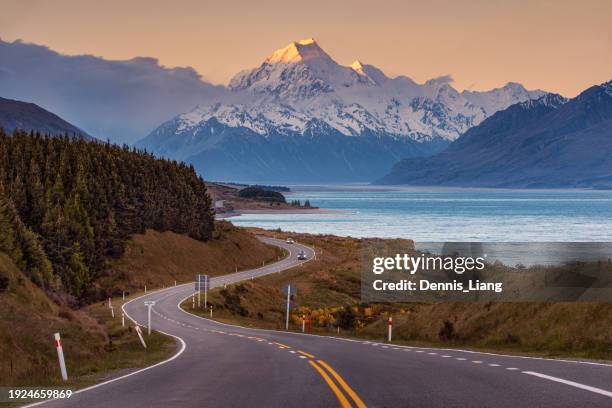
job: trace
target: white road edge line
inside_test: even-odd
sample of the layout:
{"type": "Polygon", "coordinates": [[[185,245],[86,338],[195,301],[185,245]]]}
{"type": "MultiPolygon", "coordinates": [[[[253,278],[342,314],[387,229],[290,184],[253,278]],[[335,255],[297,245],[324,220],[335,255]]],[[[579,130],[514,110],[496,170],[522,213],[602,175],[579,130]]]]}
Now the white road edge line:
{"type": "MultiPolygon", "coordinates": [[[[132,376],[144,372],[172,361],[180,356],[186,349],[186,344],[184,340],[178,336],[158,330],[154,330],[158,332],[176,339],[181,343],[181,347],[179,351],[169,358],[147,367],[142,368],[133,372],[87,387],[74,391],[73,394],[77,394],[91,390],[132,376]]],[[[193,283],[187,283],[173,287],[165,288],[145,294],[126,302],[122,305],[122,312],[135,324],[139,323],[125,311],[125,306],[130,303],[144,297],[166,291],[171,292],[179,287],[190,285],[193,283]]],[[[23,406],[23,408],[38,406],[54,401],[58,399],[50,399],[23,406]]],[[[177,305],[179,309],[185,313],[196,316],[181,309],[180,304],[190,296],[185,298],[177,305]]],[[[292,254],[291,250],[288,249],[290,255],[278,262],[282,262],[291,258],[292,254]]],[[[290,269],[294,267],[310,261],[314,258],[312,257],[305,261],[292,266],[290,269]]],[[[302,245],[307,248],[315,252],[312,248],[302,245]]]]}
{"type": "Polygon", "coordinates": [[[531,375],[534,376],[552,381],[575,387],[581,389],[612,398],[612,392],[595,387],[555,377],[531,371],[522,371],[523,374],[531,375]]]}
{"type": "MultiPolygon", "coordinates": [[[[87,387],[74,391],[73,394],[77,394],[98,388],[103,386],[132,376],[144,372],[172,361],[179,357],[186,349],[186,343],[182,338],[159,330],[154,330],[165,335],[175,338],[181,343],[181,347],[179,351],[169,358],[147,367],[142,368],[130,373],[87,387]]],[[[158,293],[161,291],[174,289],[177,287],[170,287],[170,288],[148,293],[133,299],[127,302],[122,305],[122,310],[125,314],[134,324],[138,324],[125,310],[124,308],[127,304],[140,299],[146,296],[149,296],[154,293],[158,293]]],[[[50,399],[48,400],[42,401],[26,405],[21,408],[24,408],[38,406],[55,401],[62,401],[58,399],[50,399]]],[[[190,283],[178,286],[191,285],[190,283]]]]}

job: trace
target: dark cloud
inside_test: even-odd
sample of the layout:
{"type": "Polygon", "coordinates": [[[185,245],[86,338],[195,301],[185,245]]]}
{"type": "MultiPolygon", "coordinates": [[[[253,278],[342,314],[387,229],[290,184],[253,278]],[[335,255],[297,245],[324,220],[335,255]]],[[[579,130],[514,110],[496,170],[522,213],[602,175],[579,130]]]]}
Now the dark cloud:
{"type": "Polygon", "coordinates": [[[143,137],[163,122],[198,105],[225,94],[225,88],[209,84],[192,68],[168,68],[160,65],[156,58],[139,57],[124,61],[112,61],[89,55],[69,56],[60,54],[47,47],[18,41],[6,42],[0,40],[0,96],[35,103],[55,113],[93,135],[102,139],[108,138],[112,141],[132,143],[143,137]]]}

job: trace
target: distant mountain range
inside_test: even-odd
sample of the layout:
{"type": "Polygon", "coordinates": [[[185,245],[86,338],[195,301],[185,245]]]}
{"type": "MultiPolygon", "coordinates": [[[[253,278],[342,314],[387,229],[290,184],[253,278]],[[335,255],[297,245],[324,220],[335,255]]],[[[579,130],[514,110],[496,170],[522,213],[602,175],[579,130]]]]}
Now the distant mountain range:
{"type": "Polygon", "coordinates": [[[46,110],[33,103],[29,103],[8,99],[0,97],[0,126],[5,132],[10,133],[15,129],[19,129],[28,131],[32,130],[51,135],[67,135],[75,137],[82,137],[88,140],[95,139],[82,130],[61,118],[53,113],[46,110]]]}
{"type": "Polygon", "coordinates": [[[441,186],[534,188],[612,188],[612,81],[588,89],[569,101],[558,95],[549,94],[539,99],[516,104],[487,118],[479,125],[470,129],[442,152],[432,157],[419,159],[406,159],[395,165],[391,172],[379,180],[377,184],[395,184],[441,186]]]}
{"type": "Polygon", "coordinates": [[[223,98],[204,104],[163,124],[136,145],[156,154],[190,162],[208,179],[242,181],[290,181],[294,182],[371,181],[384,175],[401,158],[428,156],[440,151],[466,131],[497,111],[516,103],[539,98],[546,93],[539,90],[529,91],[516,82],[487,92],[456,91],[450,84],[450,78],[442,77],[419,84],[404,76],[389,78],[377,67],[356,61],[349,66],[338,65],[312,38],[292,43],[272,53],[259,67],[238,73],[230,82],[228,91],[223,98]]]}

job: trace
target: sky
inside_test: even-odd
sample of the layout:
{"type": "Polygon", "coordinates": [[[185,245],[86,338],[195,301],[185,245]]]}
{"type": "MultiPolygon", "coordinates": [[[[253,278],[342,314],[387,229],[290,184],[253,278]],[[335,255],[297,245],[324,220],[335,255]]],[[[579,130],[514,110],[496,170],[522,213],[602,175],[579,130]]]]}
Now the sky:
{"type": "Polygon", "coordinates": [[[5,41],[21,40],[44,45],[65,54],[90,54],[110,59],[128,59],[138,56],[156,57],[165,66],[192,66],[207,80],[216,84],[225,84],[239,71],[257,66],[275,50],[295,40],[312,37],[340,64],[347,65],[356,59],[382,69],[388,76],[407,75],[419,83],[443,75],[452,75],[456,89],[483,90],[501,86],[510,81],[519,82],[531,89],[538,88],[571,97],[588,87],[612,79],[612,0],[567,0],[490,0],[366,1],[316,0],[295,2],[287,0],[229,1],[176,0],[172,1],[142,0],[121,1],[65,0],[1,0],[0,38],[5,41]]]}

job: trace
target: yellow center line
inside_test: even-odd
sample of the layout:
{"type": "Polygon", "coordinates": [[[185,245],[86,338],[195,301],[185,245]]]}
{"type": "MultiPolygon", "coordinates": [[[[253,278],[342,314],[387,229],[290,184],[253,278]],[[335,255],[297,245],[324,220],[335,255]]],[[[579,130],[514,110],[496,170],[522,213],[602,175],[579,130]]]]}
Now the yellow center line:
{"type": "Polygon", "coordinates": [[[317,360],[317,362],[330,372],[335,379],[345,391],[352,399],[355,403],[358,408],[366,408],[365,404],[360,398],[357,394],[344,380],[332,367],[322,360],[317,360]]]}
{"type": "Polygon", "coordinates": [[[297,352],[310,358],[315,358],[315,356],[313,355],[300,350],[297,350],[297,352]]]}
{"type": "Polygon", "coordinates": [[[273,343],[275,344],[282,347],[291,348],[290,346],[280,343],[276,342],[273,343]]]}
{"type": "Polygon", "coordinates": [[[308,360],[309,364],[311,364],[323,378],[329,387],[337,398],[342,408],[352,408],[349,402],[336,385],[320,366],[312,360],[308,360]]]}

